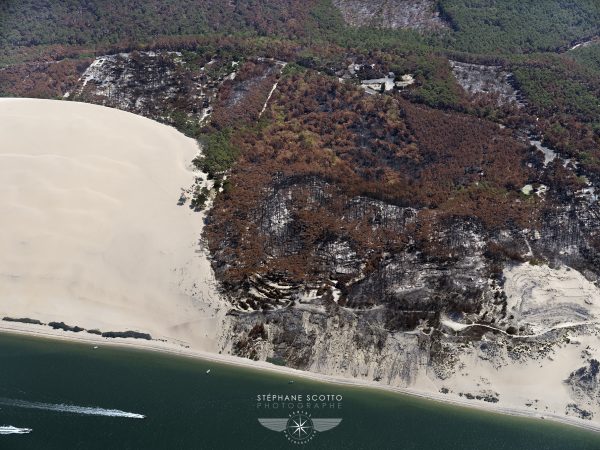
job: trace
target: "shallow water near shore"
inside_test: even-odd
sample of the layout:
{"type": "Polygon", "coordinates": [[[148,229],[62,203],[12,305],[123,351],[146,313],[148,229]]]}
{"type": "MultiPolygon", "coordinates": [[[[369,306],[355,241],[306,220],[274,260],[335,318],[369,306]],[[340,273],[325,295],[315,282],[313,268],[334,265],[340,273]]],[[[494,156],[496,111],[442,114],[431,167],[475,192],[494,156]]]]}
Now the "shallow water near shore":
{"type": "Polygon", "coordinates": [[[403,395],[362,388],[341,386],[213,362],[108,346],[74,343],[5,334],[0,334],[0,426],[33,430],[29,433],[0,434],[0,449],[50,449],[69,448],[102,449],[200,449],[265,448],[398,449],[600,449],[600,434],[547,421],[512,417],[463,408],[403,395]],[[291,444],[283,432],[272,431],[260,425],[257,418],[286,418],[297,409],[307,410],[314,418],[342,418],[341,423],[333,429],[315,434],[311,440],[291,444]],[[303,396],[303,402],[269,402],[262,400],[259,408],[257,396],[267,394],[303,396]],[[342,395],[342,401],[306,401],[306,395],[342,395]]]}

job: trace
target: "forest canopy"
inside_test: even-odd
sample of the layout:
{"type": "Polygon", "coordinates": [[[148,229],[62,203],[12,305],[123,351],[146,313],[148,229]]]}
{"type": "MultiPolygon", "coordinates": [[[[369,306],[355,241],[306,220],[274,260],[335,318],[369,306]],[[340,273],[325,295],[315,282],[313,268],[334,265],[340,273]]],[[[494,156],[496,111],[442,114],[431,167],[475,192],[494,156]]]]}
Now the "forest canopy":
{"type": "Polygon", "coordinates": [[[441,0],[439,3],[443,17],[449,21],[455,32],[447,36],[446,45],[458,50],[475,53],[496,53],[550,51],[569,46],[575,41],[595,35],[600,32],[600,3],[595,0],[478,0],[441,0]]]}
{"type": "Polygon", "coordinates": [[[206,0],[114,0],[109,2],[98,0],[6,0],[0,3],[0,55],[9,48],[57,45],[79,45],[92,46],[110,43],[145,43],[164,36],[189,36],[214,34],[233,35],[275,36],[310,41],[318,40],[356,47],[388,47],[428,45],[472,53],[500,53],[550,51],[566,47],[577,41],[597,34],[600,30],[600,4],[594,0],[545,0],[542,4],[535,0],[440,0],[437,4],[441,18],[449,25],[445,31],[434,30],[429,33],[403,30],[384,30],[372,28],[352,28],[345,25],[341,13],[330,0],[250,0],[230,2],[206,0]]]}

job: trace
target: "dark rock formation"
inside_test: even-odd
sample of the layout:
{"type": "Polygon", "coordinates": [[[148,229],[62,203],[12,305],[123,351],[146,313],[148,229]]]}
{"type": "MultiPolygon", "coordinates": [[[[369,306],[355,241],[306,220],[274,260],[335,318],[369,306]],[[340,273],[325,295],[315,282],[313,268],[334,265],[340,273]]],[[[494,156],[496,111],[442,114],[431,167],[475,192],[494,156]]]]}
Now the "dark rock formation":
{"type": "Polygon", "coordinates": [[[110,331],[108,332],[102,332],[101,335],[102,337],[111,338],[132,338],[136,339],[153,340],[150,334],[133,331],[129,331],[119,332],[110,331]]]}
{"type": "Polygon", "coordinates": [[[60,329],[64,331],[79,332],[84,331],[85,329],[78,326],[71,326],[67,325],[63,322],[49,322],[48,325],[54,329],[56,329],[54,330],[60,329]]]}
{"type": "Polygon", "coordinates": [[[29,324],[46,325],[40,321],[36,319],[24,318],[19,318],[3,317],[2,321],[3,320],[9,322],[17,322],[29,324]]]}

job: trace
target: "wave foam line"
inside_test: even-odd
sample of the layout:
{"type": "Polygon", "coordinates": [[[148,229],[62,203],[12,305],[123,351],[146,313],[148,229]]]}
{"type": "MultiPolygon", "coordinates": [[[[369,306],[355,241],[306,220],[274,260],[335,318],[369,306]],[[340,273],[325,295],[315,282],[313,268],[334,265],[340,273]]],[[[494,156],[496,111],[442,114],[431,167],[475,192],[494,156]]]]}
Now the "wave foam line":
{"type": "Polygon", "coordinates": [[[145,416],[141,414],[134,413],[113,409],[106,409],[98,407],[88,407],[63,404],[55,404],[36,402],[32,402],[14,399],[0,398],[0,403],[1,405],[32,409],[36,409],[70,413],[89,415],[116,417],[143,419],[145,416]]]}
{"type": "Polygon", "coordinates": [[[19,428],[12,426],[0,426],[0,435],[17,434],[26,434],[30,433],[33,429],[25,428],[19,428]]]}

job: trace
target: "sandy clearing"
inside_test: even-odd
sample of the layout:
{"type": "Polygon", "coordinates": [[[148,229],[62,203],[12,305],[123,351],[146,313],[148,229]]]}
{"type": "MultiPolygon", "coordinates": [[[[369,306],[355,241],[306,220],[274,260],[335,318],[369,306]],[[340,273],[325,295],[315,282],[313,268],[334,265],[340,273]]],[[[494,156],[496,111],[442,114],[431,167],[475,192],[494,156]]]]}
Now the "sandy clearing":
{"type": "Polygon", "coordinates": [[[190,162],[198,151],[197,143],[172,128],[126,112],[94,105],[62,101],[23,99],[1,99],[0,104],[0,220],[0,316],[29,317],[47,322],[53,320],[105,331],[136,330],[149,333],[155,338],[180,342],[202,350],[215,350],[220,311],[210,265],[198,246],[204,216],[177,204],[181,189],[191,187],[195,178],[190,162]]]}

